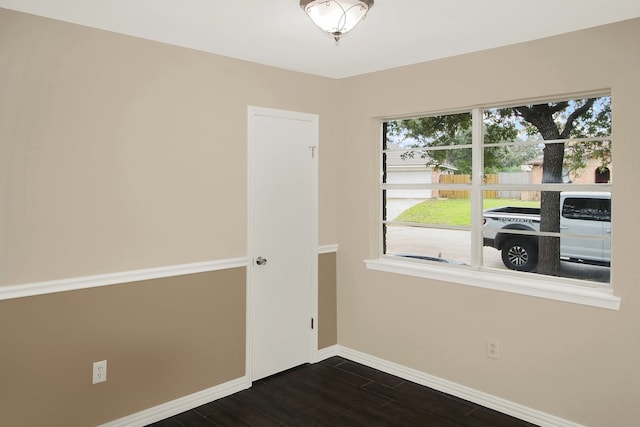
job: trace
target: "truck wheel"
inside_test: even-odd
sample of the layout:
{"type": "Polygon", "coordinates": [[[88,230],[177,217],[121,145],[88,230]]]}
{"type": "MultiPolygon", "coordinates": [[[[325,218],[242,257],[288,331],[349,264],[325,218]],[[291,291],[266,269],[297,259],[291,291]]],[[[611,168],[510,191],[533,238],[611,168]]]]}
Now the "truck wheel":
{"type": "Polygon", "coordinates": [[[501,254],[504,265],[510,269],[521,271],[531,271],[537,266],[537,248],[534,242],[529,239],[519,237],[515,237],[506,241],[502,247],[501,254]]]}

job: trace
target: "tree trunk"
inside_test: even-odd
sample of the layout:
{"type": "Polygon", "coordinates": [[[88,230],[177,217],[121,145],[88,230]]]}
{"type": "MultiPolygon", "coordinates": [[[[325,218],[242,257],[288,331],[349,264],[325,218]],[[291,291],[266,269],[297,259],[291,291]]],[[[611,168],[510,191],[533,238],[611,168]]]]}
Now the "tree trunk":
{"type": "MultiPolygon", "coordinates": [[[[544,140],[556,140],[562,137],[553,117],[555,110],[563,107],[565,103],[555,105],[541,104],[530,107],[516,107],[515,112],[537,128],[544,140]]],[[[560,237],[540,236],[538,242],[538,259],[537,272],[546,275],[559,275],[560,269],[560,237]]],[[[543,172],[542,183],[562,183],[562,171],[564,160],[564,143],[546,143],[543,152],[543,172]]],[[[541,191],[540,232],[560,232],[560,192],[554,191],[541,191]]]]}
{"type": "MultiPolygon", "coordinates": [[[[574,127],[575,120],[585,115],[594,105],[596,98],[590,98],[568,115],[561,132],[554,120],[554,114],[565,109],[570,105],[569,101],[529,106],[515,107],[513,112],[528,122],[532,124],[537,128],[544,140],[555,140],[569,138],[574,127]]],[[[546,237],[540,236],[538,250],[538,273],[549,275],[560,275],[560,237],[546,237]]],[[[562,171],[564,163],[564,143],[546,143],[543,154],[543,174],[542,183],[562,183],[562,171]]],[[[541,216],[540,231],[560,233],[560,191],[542,191],[541,196],[541,216]]]]}
{"type": "MultiPolygon", "coordinates": [[[[538,273],[548,275],[559,275],[560,267],[560,237],[540,236],[538,248],[538,273]]],[[[542,191],[541,196],[540,231],[545,232],[560,232],[560,192],[556,191],[542,191]]],[[[553,143],[551,144],[546,144],[543,153],[543,174],[542,183],[562,183],[562,170],[564,159],[564,144],[560,143],[553,143]]],[[[553,139],[556,135],[551,135],[545,138],[543,133],[543,139],[553,139]]]]}
{"type": "MultiPolygon", "coordinates": [[[[560,238],[549,236],[540,236],[538,248],[538,265],[537,272],[541,274],[550,275],[559,275],[560,267],[560,238]]],[[[541,215],[540,230],[544,232],[560,232],[559,226],[560,214],[560,192],[548,191],[541,192],[541,215]]]]}

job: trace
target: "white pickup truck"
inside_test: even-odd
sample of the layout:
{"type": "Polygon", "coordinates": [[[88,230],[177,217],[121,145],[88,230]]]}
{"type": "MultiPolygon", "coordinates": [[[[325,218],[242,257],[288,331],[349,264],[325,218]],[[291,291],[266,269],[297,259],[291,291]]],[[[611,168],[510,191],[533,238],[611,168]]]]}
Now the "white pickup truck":
{"type": "MultiPolygon", "coordinates": [[[[560,230],[561,234],[560,255],[562,260],[590,264],[610,266],[611,250],[611,195],[607,192],[561,192],[560,230]]],[[[501,250],[502,260],[506,267],[514,270],[531,271],[536,268],[538,257],[538,240],[537,236],[500,232],[506,229],[539,232],[540,220],[540,208],[512,207],[507,206],[484,211],[483,244],[501,250]]]]}

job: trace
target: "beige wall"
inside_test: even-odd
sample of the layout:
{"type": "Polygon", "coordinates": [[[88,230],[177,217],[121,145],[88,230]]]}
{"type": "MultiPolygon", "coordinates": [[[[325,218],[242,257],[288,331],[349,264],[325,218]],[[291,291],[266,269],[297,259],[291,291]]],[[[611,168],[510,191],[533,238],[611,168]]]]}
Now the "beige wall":
{"type": "Polygon", "coordinates": [[[64,292],[34,297],[0,301],[0,424],[4,426],[52,426],[85,427],[103,423],[242,377],[245,371],[245,268],[238,268],[217,272],[196,274],[71,292],[64,292]],[[107,382],[95,385],[91,383],[92,362],[104,359],[108,361],[107,382]]]}
{"type": "MultiPolygon", "coordinates": [[[[246,255],[247,105],[254,105],[320,114],[321,160],[334,153],[335,134],[330,99],[324,95],[331,80],[282,70],[22,14],[0,9],[0,197],[3,207],[0,229],[0,285],[21,283],[219,259],[246,255]]],[[[320,173],[320,244],[336,242],[332,196],[332,174],[320,173]]]]}
{"type": "MultiPolygon", "coordinates": [[[[12,12],[0,11],[0,286],[225,258],[246,256],[246,107],[254,105],[320,114],[320,244],[339,243],[337,262],[337,343],[540,410],[590,426],[625,426],[638,419],[640,340],[640,292],[635,283],[638,197],[627,197],[638,192],[640,147],[636,140],[640,25],[638,20],[540,41],[336,81],[272,68],[12,12]],[[376,117],[428,112],[610,88],[613,97],[616,182],[626,197],[614,198],[614,217],[615,233],[612,282],[623,303],[620,311],[605,310],[365,270],[362,260],[378,253],[377,197],[379,128],[376,117]],[[500,340],[501,360],[486,359],[485,344],[488,336],[500,340]]],[[[214,328],[229,321],[204,308],[204,304],[242,298],[237,288],[220,290],[217,284],[243,281],[216,279],[210,284],[170,280],[161,286],[133,284],[0,302],[1,332],[16,345],[0,347],[1,359],[13,361],[0,367],[0,414],[10,405],[33,408],[33,402],[58,392],[63,369],[72,369],[73,392],[59,394],[53,415],[62,420],[77,398],[91,411],[104,389],[109,391],[108,405],[92,419],[86,413],[78,426],[114,419],[239,375],[235,364],[197,379],[188,368],[193,348],[225,340],[244,340],[244,335],[214,328]],[[80,371],[99,356],[100,342],[84,328],[96,325],[115,353],[110,374],[120,365],[133,376],[148,363],[139,356],[144,349],[127,328],[150,316],[137,334],[154,338],[152,348],[167,368],[186,369],[185,380],[150,392],[144,377],[133,377],[125,393],[114,393],[122,385],[110,379],[106,388],[86,387],[80,371]],[[43,346],[55,355],[54,373],[36,379],[28,368],[45,360],[43,348],[28,340],[33,333],[45,340],[43,346]],[[167,308],[170,302],[181,306],[173,317],[160,316],[158,308],[167,308]],[[53,331],[64,331],[57,346],[53,340],[53,331]]],[[[243,329],[239,318],[228,327],[243,329]]],[[[208,346],[204,353],[224,357],[208,346]]]]}
{"type": "Polygon", "coordinates": [[[640,142],[638,138],[640,48],[640,19],[528,43],[338,81],[341,90],[349,93],[343,108],[344,155],[338,159],[343,179],[339,200],[341,212],[348,212],[339,223],[340,249],[338,261],[338,340],[340,344],[480,390],[588,426],[632,426],[640,419],[640,367],[640,289],[637,278],[639,189],[640,175],[640,142]],[[540,97],[551,97],[604,89],[611,89],[614,127],[613,160],[616,168],[613,215],[614,228],[612,280],[616,295],[622,297],[621,311],[613,311],[367,270],[361,260],[377,256],[378,235],[377,204],[379,122],[373,118],[441,111],[484,104],[494,105],[540,97]],[[489,336],[500,341],[501,360],[486,358],[486,341],[489,336]]]}
{"type": "MultiPolygon", "coordinates": [[[[320,114],[320,162],[335,155],[336,128],[326,91],[333,81],[22,14],[0,9],[0,285],[10,285],[246,256],[247,108],[248,104],[320,114]]],[[[0,301],[0,425],[31,426],[49,425],[86,426],[109,421],[243,376],[245,355],[245,269],[234,270],[11,300],[0,301]],[[105,384],[91,386],[91,362],[107,358],[110,378],[105,384]]],[[[334,174],[320,173],[320,244],[335,243],[334,174]]],[[[335,272],[322,267],[321,292],[334,294],[323,299],[319,335],[325,345],[335,344],[335,272]]]]}
{"type": "Polygon", "coordinates": [[[319,256],[318,267],[318,335],[318,348],[323,349],[331,346],[337,344],[337,295],[336,272],[336,253],[327,253],[319,256]]]}

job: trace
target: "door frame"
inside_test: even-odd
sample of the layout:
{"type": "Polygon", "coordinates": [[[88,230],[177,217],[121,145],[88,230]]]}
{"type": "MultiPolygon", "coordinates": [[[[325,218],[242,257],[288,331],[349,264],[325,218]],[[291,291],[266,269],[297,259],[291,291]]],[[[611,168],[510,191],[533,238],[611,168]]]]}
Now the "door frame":
{"type": "Polygon", "coordinates": [[[310,312],[314,325],[310,333],[309,352],[309,363],[317,363],[318,343],[318,223],[318,169],[319,147],[319,115],[313,114],[253,106],[248,106],[247,113],[248,126],[247,131],[247,244],[248,262],[246,272],[246,351],[245,356],[246,360],[245,375],[249,383],[253,382],[252,366],[253,356],[253,334],[252,271],[255,266],[255,257],[259,255],[254,253],[253,240],[254,233],[252,220],[255,213],[252,206],[253,192],[252,184],[253,168],[253,146],[255,138],[253,130],[254,124],[254,117],[261,116],[299,120],[310,121],[313,127],[312,142],[309,148],[310,157],[313,153],[311,194],[312,204],[312,216],[311,220],[312,236],[311,243],[308,249],[311,260],[311,291],[310,312]]]}

